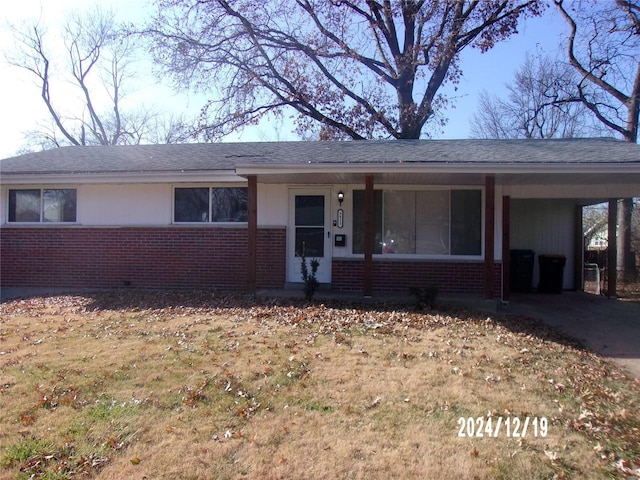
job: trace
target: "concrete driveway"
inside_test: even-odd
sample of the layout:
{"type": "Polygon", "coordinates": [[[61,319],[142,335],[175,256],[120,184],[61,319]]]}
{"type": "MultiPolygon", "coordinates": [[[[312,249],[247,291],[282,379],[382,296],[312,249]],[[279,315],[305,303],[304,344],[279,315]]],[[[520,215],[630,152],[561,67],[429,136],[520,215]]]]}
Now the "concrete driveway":
{"type": "Polygon", "coordinates": [[[640,302],[608,299],[604,297],[578,292],[564,292],[560,294],[513,294],[509,305],[501,309],[504,313],[520,314],[538,319],[549,325],[578,340],[599,354],[609,357],[627,368],[636,378],[640,378],[640,302]]]}

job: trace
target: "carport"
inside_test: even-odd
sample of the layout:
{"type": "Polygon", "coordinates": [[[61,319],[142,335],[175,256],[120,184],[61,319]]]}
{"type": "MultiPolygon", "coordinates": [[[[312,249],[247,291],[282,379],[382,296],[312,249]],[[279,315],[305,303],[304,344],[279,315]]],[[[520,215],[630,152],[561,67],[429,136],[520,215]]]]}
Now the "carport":
{"type": "Polygon", "coordinates": [[[617,217],[618,199],[637,197],[640,193],[640,179],[636,171],[616,165],[582,164],[579,172],[567,165],[546,166],[545,172],[535,171],[502,176],[497,178],[504,185],[502,193],[502,253],[503,281],[502,300],[508,302],[510,298],[510,250],[530,250],[536,253],[531,284],[535,290],[540,278],[539,255],[561,256],[566,259],[562,286],[563,290],[582,290],[584,274],[583,207],[600,203],[609,203],[608,222],[609,246],[608,252],[607,293],[611,298],[616,296],[617,217]]]}

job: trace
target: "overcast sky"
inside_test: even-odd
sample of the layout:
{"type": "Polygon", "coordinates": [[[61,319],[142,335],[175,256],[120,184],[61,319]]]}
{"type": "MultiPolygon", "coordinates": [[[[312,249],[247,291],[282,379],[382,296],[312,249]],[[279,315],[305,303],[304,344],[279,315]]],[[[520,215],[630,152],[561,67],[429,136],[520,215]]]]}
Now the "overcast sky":
{"type": "MultiPolygon", "coordinates": [[[[444,114],[449,120],[443,131],[434,134],[434,138],[469,138],[469,122],[476,109],[479,93],[484,89],[497,94],[504,94],[504,84],[511,81],[514,73],[521,65],[527,52],[556,54],[562,35],[566,34],[566,26],[558,16],[549,14],[540,19],[532,19],[521,25],[520,34],[498,45],[488,53],[482,54],[478,51],[470,49],[464,52],[462,61],[463,77],[456,92],[448,90],[456,99],[454,107],[444,114]]],[[[24,133],[37,127],[38,123],[47,120],[45,107],[40,96],[39,88],[27,72],[7,64],[1,55],[0,98],[2,109],[0,120],[0,159],[15,154],[24,143],[24,133]]],[[[49,0],[21,0],[17,2],[5,3],[0,14],[0,50],[3,54],[12,51],[15,43],[7,27],[8,22],[13,24],[40,18],[42,23],[46,25],[52,37],[69,12],[76,10],[85,11],[94,4],[112,8],[120,20],[134,21],[142,19],[149,11],[151,0],[49,0]]],[[[168,87],[155,84],[147,65],[142,68],[136,85],[130,88],[132,99],[176,112],[197,112],[204,99],[172,92],[168,87]]],[[[286,127],[278,133],[267,125],[262,125],[228,139],[242,141],[296,140],[295,135],[289,133],[286,127]]]]}

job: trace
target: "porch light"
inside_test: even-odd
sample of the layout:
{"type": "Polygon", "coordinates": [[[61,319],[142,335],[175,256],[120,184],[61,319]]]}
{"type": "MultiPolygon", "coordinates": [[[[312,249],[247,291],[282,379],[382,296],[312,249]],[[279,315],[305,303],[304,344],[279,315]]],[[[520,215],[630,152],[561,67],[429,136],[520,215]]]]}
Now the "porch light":
{"type": "Polygon", "coordinates": [[[339,203],[341,206],[344,200],[344,193],[341,191],[339,191],[337,195],[339,203]]]}

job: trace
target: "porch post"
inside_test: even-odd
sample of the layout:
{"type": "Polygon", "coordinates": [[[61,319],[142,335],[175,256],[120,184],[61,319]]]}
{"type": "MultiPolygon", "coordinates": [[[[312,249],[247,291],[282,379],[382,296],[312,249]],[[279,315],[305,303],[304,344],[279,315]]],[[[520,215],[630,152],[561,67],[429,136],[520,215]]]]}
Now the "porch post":
{"type": "Polygon", "coordinates": [[[584,243],[583,216],[583,207],[580,205],[576,205],[575,210],[575,216],[574,218],[575,222],[574,247],[575,252],[574,257],[574,265],[575,291],[584,291],[584,268],[585,262],[584,253],[585,247],[584,243]]]}
{"type": "Polygon", "coordinates": [[[373,259],[374,245],[375,201],[374,190],[374,179],[372,175],[367,175],[365,178],[365,209],[364,216],[365,220],[364,243],[364,273],[363,284],[365,297],[370,297],[372,293],[373,259]]]}
{"type": "Polygon", "coordinates": [[[502,199],[502,302],[508,302],[510,298],[510,196],[503,196],[502,199]]]}
{"type": "Polygon", "coordinates": [[[495,257],[494,253],[495,239],[495,176],[489,174],[485,179],[485,269],[485,299],[491,299],[495,296],[493,288],[494,282],[494,267],[495,257]]]}
{"type": "Polygon", "coordinates": [[[257,281],[257,177],[253,175],[248,176],[247,212],[248,232],[248,248],[247,287],[249,291],[255,290],[257,281]]]}
{"type": "Polygon", "coordinates": [[[610,199],[608,206],[608,248],[607,271],[607,296],[614,299],[617,295],[617,219],[618,203],[617,199],[610,199]]]}

